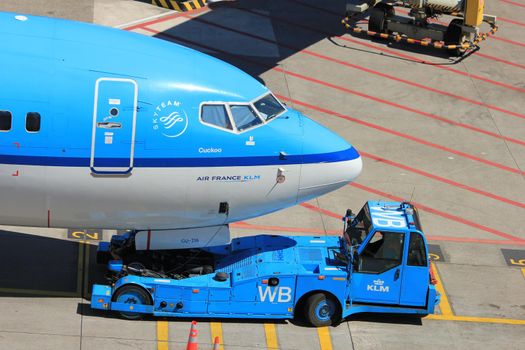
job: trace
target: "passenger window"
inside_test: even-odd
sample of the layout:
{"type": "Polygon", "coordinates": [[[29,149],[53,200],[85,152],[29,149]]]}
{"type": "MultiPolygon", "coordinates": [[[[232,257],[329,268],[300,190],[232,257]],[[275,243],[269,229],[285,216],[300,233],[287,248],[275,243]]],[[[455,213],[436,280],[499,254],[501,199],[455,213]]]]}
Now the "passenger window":
{"type": "Polygon", "coordinates": [[[409,245],[408,258],[407,265],[412,266],[422,266],[427,267],[427,256],[425,248],[424,241],[422,237],[419,233],[413,232],[411,234],[409,245]]]}
{"type": "Polygon", "coordinates": [[[231,130],[233,129],[228,115],[227,114],[226,109],[224,105],[203,105],[201,113],[201,120],[205,123],[213,125],[219,127],[231,130]]]}
{"type": "Polygon", "coordinates": [[[241,131],[262,123],[261,119],[257,117],[257,116],[251,106],[247,105],[233,105],[230,107],[234,122],[236,125],[238,130],[241,131]]]}
{"type": "Polygon", "coordinates": [[[26,130],[29,132],[36,132],[40,131],[41,125],[41,117],[39,113],[37,112],[28,112],[26,116],[26,130]]]}
{"type": "Polygon", "coordinates": [[[0,131],[10,131],[12,127],[12,116],[11,112],[7,111],[1,111],[0,109],[0,131]]]}
{"type": "Polygon", "coordinates": [[[360,256],[358,270],[360,272],[381,273],[386,271],[401,264],[403,253],[404,234],[402,233],[377,231],[365,247],[360,256]]]}

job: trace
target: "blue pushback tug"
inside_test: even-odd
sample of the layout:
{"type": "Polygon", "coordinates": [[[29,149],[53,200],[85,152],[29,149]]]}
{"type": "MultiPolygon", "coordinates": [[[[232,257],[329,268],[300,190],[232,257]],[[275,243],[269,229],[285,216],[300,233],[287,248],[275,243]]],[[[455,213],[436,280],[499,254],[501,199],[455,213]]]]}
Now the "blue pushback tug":
{"type": "Polygon", "coordinates": [[[111,285],[93,285],[91,307],[97,309],[119,311],[123,317],[134,319],[148,313],[157,316],[188,317],[289,319],[304,316],[313,326],[326,326],[336,323],[352,314],[363,312],[427,315],[433,312],[440,299],[431,277],[427,247],[416,208],[408,203],[368,201],[356,216],[349,210],[343,219],[345,223],[342,237],[328,236],[321,237],[260,235],[233,239],[230,244],[189,250],[153,251],[135,251],[133,233],[113,236],[111,242],[100,244],[97,256],[100,262],[107,261],[109,265],[111,285]]]}

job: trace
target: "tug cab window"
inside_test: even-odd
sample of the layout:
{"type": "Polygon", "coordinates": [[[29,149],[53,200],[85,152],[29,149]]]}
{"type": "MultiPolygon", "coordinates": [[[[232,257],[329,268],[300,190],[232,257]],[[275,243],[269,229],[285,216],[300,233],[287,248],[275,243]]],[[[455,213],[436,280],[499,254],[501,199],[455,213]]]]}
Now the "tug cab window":
{"type": "Polygon", "coordinates": [[[238,130],[242,131],[262,123],[262,120],[258,117],[253,109],[250,105],[231,105],[230,108],[232,116],[238,130]]]}
{"type": "Polygon", "coordinates": [[[266,120],[273,118],[285,111],[285,109],[273,95],[269,94],[254,102],[254,106],[262,117],[266,120]]]}
{"type": "Polygon", "coordinates": [[[407,265],[412,266],[420,266],[427,267],[427,255],[423,238],[419,233],[415,232],[411,232],[410,236],[408,255],[407,265]]]}
{"type": "Polygon", "coordinates": [[[369,217],[363,208],[359,213],[348,225],[346,232],[350,240],[350,244],[353,246],[360,245],[364,240],[370,231],[371,225],[371,221],[369,217]]]}
{"type": "Polygon", "coordinates": [[[404,233],[376,231],[362,252],[359,258],[358,272],[377,273],[381,273],[393,268],[401,264],[403,253],[404,233]]]}
{"type": "Polygon", "coordinates": [[[213,105],[203,105],[201,112],[201,118],[202,122],[221,128],[227,129],[229,130],[233,130],[232,124],[228,115],[226,109],[225,105],[217,104],[218,105],[213,105]]]}
{"type": "Polygon", "coordinates": [[[3,132],[10,131],[12,127],[12,116],[11,112],[7,111],[1,111],[0,109],[0,131],[5,131],[3,132]]]}
{"type": "Polygon", "coordinates": [[[39,113],[37,112],[28,112],[26,116],[26,130],[29,132],[36,132],[40,131],[41,125],[41,117],[39,113]]]}

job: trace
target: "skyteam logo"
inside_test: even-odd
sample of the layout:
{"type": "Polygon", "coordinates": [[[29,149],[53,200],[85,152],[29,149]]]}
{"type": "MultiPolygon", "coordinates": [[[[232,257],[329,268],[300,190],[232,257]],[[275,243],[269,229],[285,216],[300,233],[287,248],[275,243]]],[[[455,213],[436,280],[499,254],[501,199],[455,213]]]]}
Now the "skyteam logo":
{"type": "Polygon", "coordinates": [[[169,101],[160,103],[155,109],[152,120],[153,126],[153,130],[160,132],[164,137],[175,138],[183,134],[186,130],[188,126],[188,118],[186,113],[182,107],[181,109],[181,102],[174,100],[169,100],[169,101]]]}

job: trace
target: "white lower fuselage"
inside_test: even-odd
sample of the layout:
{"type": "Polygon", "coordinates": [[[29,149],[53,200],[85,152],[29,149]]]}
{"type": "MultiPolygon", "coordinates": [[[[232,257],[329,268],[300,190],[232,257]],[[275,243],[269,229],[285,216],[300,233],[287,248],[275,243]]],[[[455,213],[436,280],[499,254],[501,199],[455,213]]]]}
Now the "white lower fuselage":
{"type": "Polygon", "coordinates": [[[299,164],[283,165],[195,168],[135,168],[131,176],[99,177],[93,176],[87,168],[46,166],[0,165],[0,185],[3,199],[0,203],[0,223],[8,225],[51,227],[70,227],[154,230],[222,225],[275,211],[332,191],[344,185],[357,176],[361,169],[361,158],[330,164],[331,172],[318,171],[328,164],[299,164]],[[228,203],[228,213],[219,213],[220,202],[228,203]],[[278,183],[276,177],[281,174],[285,176],[284,182],[278,183]]]}

